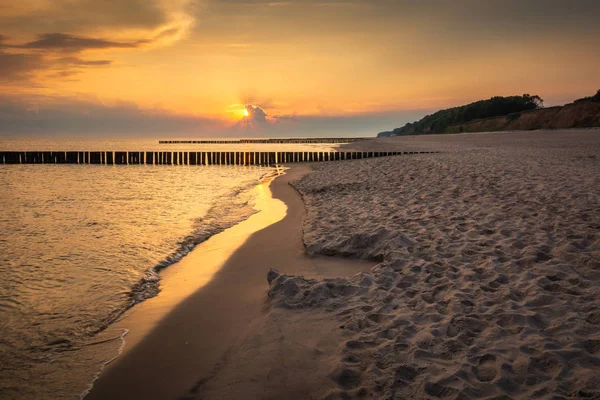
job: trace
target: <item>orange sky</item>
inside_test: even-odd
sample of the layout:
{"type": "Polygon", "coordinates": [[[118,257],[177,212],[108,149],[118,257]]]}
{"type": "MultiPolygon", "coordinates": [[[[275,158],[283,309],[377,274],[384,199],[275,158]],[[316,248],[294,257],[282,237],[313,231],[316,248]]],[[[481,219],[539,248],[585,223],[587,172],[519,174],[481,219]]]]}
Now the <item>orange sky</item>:
{"type": "MultiPolygon", "coordinates": [[[[563,103],[593,93],[599,88],[600,2],[544,0],[489,2],[470,0],[444,1],[372,0],[271,2],[256,0],[195,1],[191,0],[30,0],[24,3],[0,0],[0,106],[22,109],[24,118],[43,116],[68,125],[69,113],[85,114],[104,107],[110,115],[117,113],[125,120],[133,111],[136,120],[145,116],[198,119],[200,127],[230,127],[243,117],[244,106],[251,104],[264,109],[267,121],[309,122],[311,131],[360,128],[359,134],[394,128],[428,111],[498,95],[539,94],[549,104],[563,103]]],[[[20,132],[25,130],[14,115],[3,121],[0,108],[0,123],[20,132]]]]}

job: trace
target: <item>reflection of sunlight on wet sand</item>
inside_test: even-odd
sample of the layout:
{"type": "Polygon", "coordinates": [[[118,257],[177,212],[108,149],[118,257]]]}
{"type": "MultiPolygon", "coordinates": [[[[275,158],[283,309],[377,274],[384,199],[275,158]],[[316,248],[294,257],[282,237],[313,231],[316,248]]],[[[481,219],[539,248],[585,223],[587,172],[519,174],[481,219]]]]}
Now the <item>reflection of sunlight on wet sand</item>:
{"type": "Polygon", "coordinates": [[[282,201],[272,198],[269,186],[274,177],[268,177],[254,188],[256,202],[255,207],[259,212],[253,215],[246,220],[225,231],[210,238],[205,242],[199,245],[178,263],[172,265],[161,273],[160,291],[159,295],[135,306],[126,313],[120,320],[115,323],[115,328],[125,328],[129,330],[126,340],[125,352],[142,338],[169,312],[184,299],[210,282],[219,271],[228,259],[253,233],[262,229],[283,219],[286,215],[287,207],[282,201]]]}

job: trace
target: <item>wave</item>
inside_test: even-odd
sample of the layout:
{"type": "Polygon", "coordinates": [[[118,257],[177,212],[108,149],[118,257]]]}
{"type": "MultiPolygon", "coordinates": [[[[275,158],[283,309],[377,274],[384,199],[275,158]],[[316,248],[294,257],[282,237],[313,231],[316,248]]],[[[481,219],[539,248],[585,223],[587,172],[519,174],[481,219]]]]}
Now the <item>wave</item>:
{"type": "Polygon", "coordinates": [[[147,271],[143,278],[133,286],[129,296],[131,303],[129,307],[157,295],[159,291],[160,271],[176,263],[188,254],[198,245],[204,242],[213,236],[245,220],[257,212],[253,207],[253,200],[252,189],[256,185],[252,184],[247,186],[235,188],[232,192],[210,208],[204,217],[196,218],[194,231],[178,242],[178,247],[170,254],[147,271]]]}
{"type": "MultiPolygon", "coordinates": [[[[97,328],[89,334],[93,336],[105,329],[114,322],[129,309],[139,303],[156,296],[160,291],[160,271],[176,263],[188,254],[198,245],[204,242],[213,236],[247,219],[258,211],[254,209],[255,195],[252,190],[256,186],[256,182],[234,188],[228,195],[224,196],[207,211],[206,215],[195,220],[193,232],[182,239],[171,253],[145,272],[144,276],[136,283],[132,287],[127,295],[128,301],[120,308],[114,310],[102,320],[97,328]]],[[[271,170],[260,177],[258,182],[264,182],[267,178],[280,174],[279,170],[271,170]]]]}

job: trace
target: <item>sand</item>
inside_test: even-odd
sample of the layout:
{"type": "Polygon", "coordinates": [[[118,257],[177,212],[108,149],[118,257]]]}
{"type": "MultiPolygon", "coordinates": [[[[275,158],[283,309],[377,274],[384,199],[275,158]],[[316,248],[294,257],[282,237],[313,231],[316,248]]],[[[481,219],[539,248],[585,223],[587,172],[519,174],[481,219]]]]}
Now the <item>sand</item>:
{"type": "Polygon", "coordinates": [[[540,398],[544,399],[600,398],[600,131],[594,130],[427,136],[383,139],[351,144],[348,148],[443,150],[442,154],[415,155],[319,164],[313,165],[314,172],[293,184],[302,194],[307,209],[303,238],[308,253],[368,259],[380,262],[371,270],[349,278],[313,279],[295,276],[283,264],[270,274],[269,299],[273,307],[287,310],[291,323],[299,312],[328,313],[342,335],[333,364],[330,358],[328,376],[336,387],[320,395],[324,398],[381,398],[385,399],[428,398],[540,398]]]}
{"type": "MultiPolygon", "coordinates": [[[[184,298],[101,376],[89,399],[204,399],[433,399],[437,398],[540,399],[600,398],[600,131],[559,131],[390,138],[354,143],[346,148],[370,150],[438,150],[444,153],[310,164],[311,174],[299,165],[271,185],[273,197],[288,205],[285,218],[249,236],[202,287],[184,298]],[[301,200],[288,181],[301,193],[301,200]]],[[[200,245],[180,267],[186,271],[208,255],[200,245]]],[[[166,281],[165,294],[183,281],[166,281]]]]}
{"type": "Polygon", "coordinates": [[[302,222],[305,216],[304,206],[298,193],[287,183],[309,172],[304,168],[297,168],[267,185],[261,185],[262,199],[261,211],[247,220],[201,244],[183,259],[161,273],[161,291],[159,295],[136,306],[112,328],[128,329],[125,352],[104,370],[86,399],[195,399],[281,398],[288,393],[294,393],[286,398],[307,399],[329,390],[336,385],[326,376],[337,362],[336,352],[342,336],[336,330],[336,323],[326,311],[301,311],[292,316],[281,308],[271,308],[267,297],[268,285],[266,274],[270,267],[284,267],[292,273],[318,278],[337,276],[350,276],[373,267],[372,262],[306,255],[302,241],[302,222]]]}

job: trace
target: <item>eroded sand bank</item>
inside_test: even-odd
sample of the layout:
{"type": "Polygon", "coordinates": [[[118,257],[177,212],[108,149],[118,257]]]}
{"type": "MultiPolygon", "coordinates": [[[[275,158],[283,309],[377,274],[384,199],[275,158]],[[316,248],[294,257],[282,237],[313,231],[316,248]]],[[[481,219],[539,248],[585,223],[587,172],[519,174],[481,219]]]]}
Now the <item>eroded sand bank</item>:
{"type": "Polygon", "coordinates": [[[301,310],[329,314],[343,334],[329,378],[338,386],[322,396],[329,398],[565,398],[600,398],[600,131],[555,131],[392,138],[358,143],[349,147],[367,149],[421,149],[444,150],[443,154],[404,156],[313,165],[316,170],[295,184],[306,202],[307,214],[304,224],[304,240],[309,253],[383,260],[374,268],[350,278],[315,280],[289,276],[285,264],[278,268],[282,274],[272,281],[269,293],[273,306],[287,310],[291,319],[301,310]]]}

